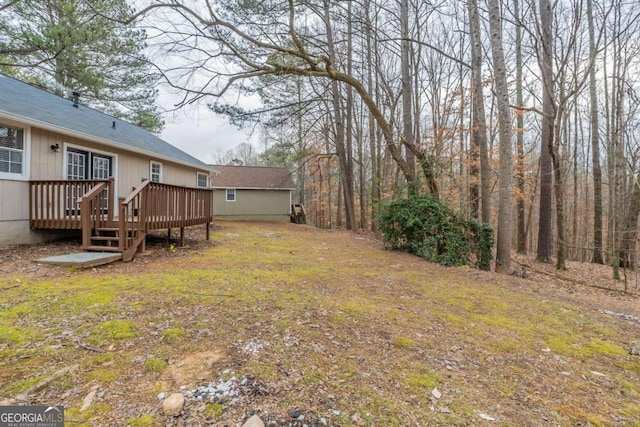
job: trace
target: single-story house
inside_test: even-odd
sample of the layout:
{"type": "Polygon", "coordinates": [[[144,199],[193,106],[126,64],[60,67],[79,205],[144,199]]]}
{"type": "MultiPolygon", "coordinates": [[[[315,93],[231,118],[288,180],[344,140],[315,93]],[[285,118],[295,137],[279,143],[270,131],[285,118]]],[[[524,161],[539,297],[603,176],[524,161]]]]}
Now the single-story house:
{"type": "Polygon", "coordinates": [[[0,73],[0,247],[18,244],[39,242],[62,234],[67,230],[82,230],[84,249],[122,252],[125,259],[132,257],[137,249],[144,249],[144,238],[148,230],[178,228],[211,222],[211,191],[209,187],[209,166],[140,127],[83,105],[76,92],[72,100],[65,99],[0,73]]]}
{"type": "Polygon", "coordinates": [[[210,184],[213,191],[213,218],[228,219],[274,221],[289,221],[292,201],[292,192],[296,187],[290,172],[284,167],[272,167],[212,165],[211,170],[210,184]]]}

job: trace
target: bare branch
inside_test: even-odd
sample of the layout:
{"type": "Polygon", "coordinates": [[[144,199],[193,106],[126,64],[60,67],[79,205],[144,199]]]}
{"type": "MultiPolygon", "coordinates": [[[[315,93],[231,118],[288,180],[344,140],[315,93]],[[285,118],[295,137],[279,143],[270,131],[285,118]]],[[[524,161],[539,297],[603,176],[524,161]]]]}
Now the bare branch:
{"type": "Polygon", "coordinates": [[[381,39],[380,42],[391,41],[409,41],[413,43],[427,47],[433,50],[439,54],[469,69],[473,68],[469,64],[460,59],[453,56],[447,53],[433,45],[429,43],[411,38],[389,38],[385,39],[381,39]]]}

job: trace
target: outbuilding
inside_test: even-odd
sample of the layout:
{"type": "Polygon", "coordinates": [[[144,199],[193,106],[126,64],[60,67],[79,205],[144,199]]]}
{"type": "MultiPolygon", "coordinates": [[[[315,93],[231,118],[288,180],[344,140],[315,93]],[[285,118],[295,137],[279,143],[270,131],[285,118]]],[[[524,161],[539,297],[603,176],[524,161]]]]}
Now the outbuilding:
{"type": "Polygon", "coordinates": [[[235,166],[227,165],[211,165],[210,185],[213,190],[213,215],[215,219],[257,220],[262,221],[290,221],[292,194],[296,187],[290,172],[285,167],[235,166]]]}

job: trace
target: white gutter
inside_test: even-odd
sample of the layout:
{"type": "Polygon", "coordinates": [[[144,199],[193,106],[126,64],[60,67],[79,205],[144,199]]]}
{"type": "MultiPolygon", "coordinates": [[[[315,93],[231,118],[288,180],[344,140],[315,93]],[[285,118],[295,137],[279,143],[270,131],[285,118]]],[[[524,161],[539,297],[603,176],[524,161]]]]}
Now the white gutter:
{"type": "Polygon", "coordinates": [[[213,189],[226,189],[247,190],[270,190],[291,191],[295,190],[295,186],[294,188],[272,188],[252,187],[248,187],[226,186],[211,186],[208,188],[213,189]]]}

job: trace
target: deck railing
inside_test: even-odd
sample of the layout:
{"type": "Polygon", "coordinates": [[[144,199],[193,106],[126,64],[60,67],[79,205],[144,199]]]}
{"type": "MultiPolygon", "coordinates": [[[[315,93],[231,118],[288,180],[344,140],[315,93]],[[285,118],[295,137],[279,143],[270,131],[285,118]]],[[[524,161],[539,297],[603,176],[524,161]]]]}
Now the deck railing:
{"type": "Polygon", "coordinates": [[[113,181],[97,180],[49,180],[45,181],[30,181],[29,194],[30,224],[32,229],[82,229],[81,197],[98,185],[102,186],[106,185],[105,204],[102,209],[107,211],[112,219],[113,210],[109,207],[108,199],[113,194],[113,181]]]}
{"type": "Polygon", "coordinates": [[[182,228],[193,225],[210,223],[212,219],[212,190],[191,188],[146,181],[120,203],[119,233],[120,237],[119,245],[125,259],[128,253],[136,251],[139,244],[143,243],[144,236],[148,230],[161,229],[182,228]]]}
{"type": "Polygon", "coordinates": [[[210,222],[212,214],[211,209],[212,194],[211,190],[176,186],[146,181],[144,193],[145,207],[143,211],[145,215],[144,221],[149,229],[164,229],[201,224],[210,222]]]}

